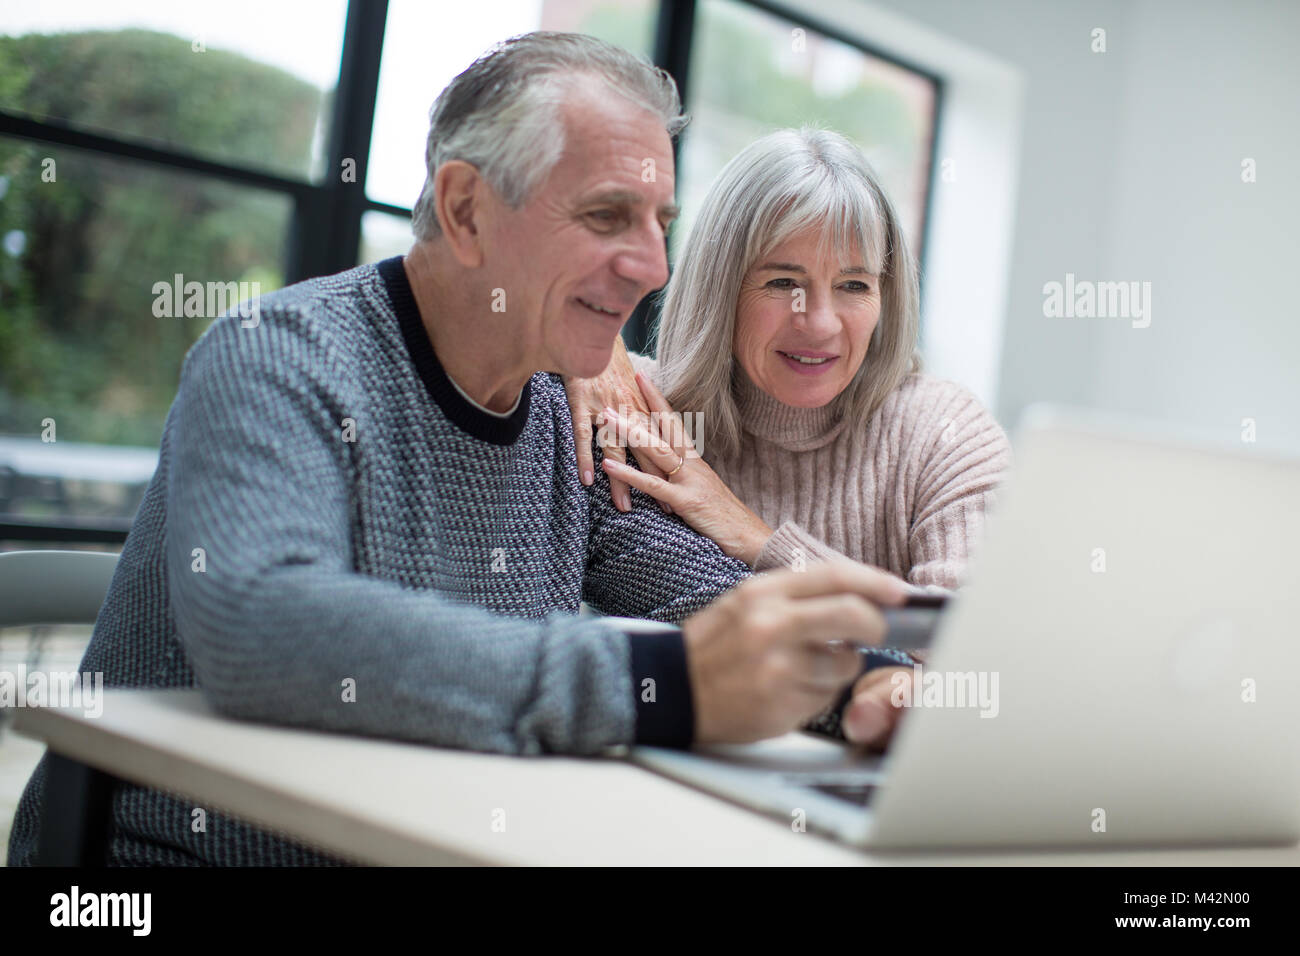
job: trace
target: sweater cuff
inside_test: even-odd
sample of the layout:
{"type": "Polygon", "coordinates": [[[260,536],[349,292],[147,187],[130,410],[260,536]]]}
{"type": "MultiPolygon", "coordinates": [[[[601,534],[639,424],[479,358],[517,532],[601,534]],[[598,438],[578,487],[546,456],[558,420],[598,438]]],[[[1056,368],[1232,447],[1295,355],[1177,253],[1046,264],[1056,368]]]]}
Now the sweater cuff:
{"type": "Polygon", "coordinates": [[[793,522],[786,521],[768,538],[755,561],[754,570],[759,572],[782,568],[800,570],[814,562],[830,560],[842,556],[813,537],[793,522]]]}
{"type": "Polygon", "coordinates": [[[636,703],[635,743],[656,746],[682,748],[689,747],[694,738],[694,709],[683,635],[679,629],[667,632],[628,633],[632,687],[636,703]]]}
{"type": "Polygon", "coordinates": [[[858,648],[862,661],[858,675],[845,687],[836,701],[804,726],[804,730],[842,740],[846,739],[842,727],[844,713],[852,699],[853,689],[860,678],[871,670],[881,667],[915,667],[915,660],[904,651],[893,649],[870,649],[858,648]]]}

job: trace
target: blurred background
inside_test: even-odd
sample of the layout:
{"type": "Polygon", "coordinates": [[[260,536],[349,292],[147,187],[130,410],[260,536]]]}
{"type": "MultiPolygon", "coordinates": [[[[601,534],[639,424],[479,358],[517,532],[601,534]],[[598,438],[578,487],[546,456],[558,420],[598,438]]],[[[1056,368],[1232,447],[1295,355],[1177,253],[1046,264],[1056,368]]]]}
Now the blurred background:
{"type": "MultiPolygon", "coordinates": [[[[186,281],[258,283],[262,292],[407,250],[410,211],[421,187],[428,108],[443,85],[498,39],[537,28],[588,32],[643,54],[675,75],[693,120],[678,145],[678,192],[684,215],[670,238],[670,260],[714,174],[742,146],[771,128],[812,123],[840,130],[859,144],[890,190],[922,269],[923,349],[930,371],[970,386],[1011,432],[1024,408],[1041,401],[1186,424],[1261,453],[1300,452],[1300,325],[1287,276],[1300,256],[1296,225],[1300,204],[1300,69],[1292,49],[1300,30],[1300,5],[1286,0],[782,0],[319,0],[309,5],[279,0],[54,0],[0,10],[0,548],[119,548],[157,461],[157,447],[185,353],[212,318],[156,317],[154,285],[181,273],[186,281]],[[1078,281],[1150,283],[1149,326],[1118,318],[1049,317],[1043,288],[1072,274],[1078,281]]],[[[74,669],[89,630],[40,628],[0,634],[0,660],[74,669]]],[[[0,759],[0,825],[6,822],[35,756],[0,759]]],[[[643,349],[655,315],[647,304],[624,331],[630,346],[643,349]]]]}

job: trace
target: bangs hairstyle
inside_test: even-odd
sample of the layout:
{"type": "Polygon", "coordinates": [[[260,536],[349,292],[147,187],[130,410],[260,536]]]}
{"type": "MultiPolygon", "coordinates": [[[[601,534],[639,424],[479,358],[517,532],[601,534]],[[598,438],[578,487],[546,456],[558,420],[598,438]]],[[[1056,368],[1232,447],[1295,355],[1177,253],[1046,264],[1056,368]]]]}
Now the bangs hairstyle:
{"type": "Polygon", "coordinates": [[[864,427],[889,394],[922,365],[917,348],[919,321],[917,272],[892,204],[860,151],[844,137],[831,131],[808,127],[775,131],[747,146],[725,166],[710,188],[663,295],[663,308],[656,336],[662,392],[676,410],[699,412],[707,447],[723,459],[738,452],[742,428],[733,384],[743,372],[732,356],[738,295],[747,272],[776,246],[809,227],[821,229],[819,252],[834,251],[845,264],[860,254],[860,264],[879,277],[881,309],[864,361],[846,388],[832,402],[834,416],[864,427]]]}

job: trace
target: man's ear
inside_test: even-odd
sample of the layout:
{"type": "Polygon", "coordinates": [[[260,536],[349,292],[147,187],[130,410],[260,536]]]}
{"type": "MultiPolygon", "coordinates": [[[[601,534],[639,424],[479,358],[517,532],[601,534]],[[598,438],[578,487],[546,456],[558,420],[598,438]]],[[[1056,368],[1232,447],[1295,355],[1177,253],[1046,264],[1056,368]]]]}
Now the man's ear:
{"type": "Polygon", "coordinates": [[[459,263],[464,266],[472,268],[482,265],[483,257],[480,229],[484,211],[482,204],[488,186],[476,166],[460,160],[450,160],[440,165],[435,176],[435,210],[443,238],[459,263]]]}

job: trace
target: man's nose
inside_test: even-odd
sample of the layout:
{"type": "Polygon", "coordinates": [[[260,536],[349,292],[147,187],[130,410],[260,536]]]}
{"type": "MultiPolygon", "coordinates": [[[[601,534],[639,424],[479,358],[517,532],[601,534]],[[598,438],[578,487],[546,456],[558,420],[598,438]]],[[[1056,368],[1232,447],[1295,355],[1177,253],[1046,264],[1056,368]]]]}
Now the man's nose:
{"type": "Polygon", "coordinates": [[[669,280],[665,240],[662,230],[657,228],[640,231],[634,244],[616,257],[614,267],[617,274],[636,283],[644,294],[661,287],[669,280]]]}

